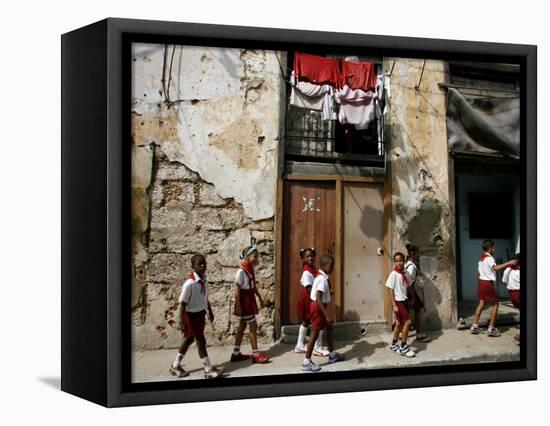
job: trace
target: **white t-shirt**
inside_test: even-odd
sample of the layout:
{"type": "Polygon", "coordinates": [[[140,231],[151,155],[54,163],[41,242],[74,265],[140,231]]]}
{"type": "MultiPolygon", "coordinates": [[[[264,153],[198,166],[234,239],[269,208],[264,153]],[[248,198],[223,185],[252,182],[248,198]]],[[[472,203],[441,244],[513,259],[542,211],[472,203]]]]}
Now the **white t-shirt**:
{"type": "Polygon", "coordinates": [[[186,303],[186,311],[191,312],[199,312],[207,309],[208,285],[206,278],[204,278],[204,292],[200,282],[200,278],[197,273],[193,272],[194,279],[189,278],[184,282],[179,299],[179,303],[186,303]]]}
{"type": "Polygon", "coordinates": [[[404,282],[402,274],[399,273],[393,270],[390,274],[388,278],[386,283],[386,287],[390,288],[394,292],[394,296],[396,301],[403,301],[407,300],[407,284],[404,282]]]}
{"type": "Polygon", "coordinates": [[[304,270],[301,277],[300,281],[301,285],[305,287],[313,285],[315,277],[314,276],[310,271],[304,270]]]}
{"type": "Polygon", "coordinates": [[[417,275],[417,268],[414,262],[408,260],[405,266],[405,274],[407,275],[408,281],[409,286],[411,286],[415,283],[417,275]]]}
{"type": "Polygon", "coordinates": [[[496,274],[492,267],[497,264],[496,263],[493,257],[489,253],[485,253],[487,256],[483,261],[479,260],[478,266],[479,278],[482,280],[492,281],[496,281],[496,274]]]}
{"type": "Polygon", "coordinates": [[[239,268],[236,273],[236,282],[239,286],[240,288],[244,290],[248,290],[252,288],[251,281],[249,275],[241,268],[239,268]]]}
{"type": "Polygon", "coordinates": [[[520,288],[520,270],[518,269],[514,269],[507,267],[503,273],[502,282],[507,284],[507,289],[510,290],[519,290],[520,288]]]}
{"type": "Polygon", "coordinates": [[[328,281],[328,275],[323,271],[319,269],[319,274],[314,279],[310,295],[310,300],[316,301],[317,292],[319,291],[322,293],[321,298],[321,302],[326,304],[330,303],[331,299],[330,289],[328,281]]]}

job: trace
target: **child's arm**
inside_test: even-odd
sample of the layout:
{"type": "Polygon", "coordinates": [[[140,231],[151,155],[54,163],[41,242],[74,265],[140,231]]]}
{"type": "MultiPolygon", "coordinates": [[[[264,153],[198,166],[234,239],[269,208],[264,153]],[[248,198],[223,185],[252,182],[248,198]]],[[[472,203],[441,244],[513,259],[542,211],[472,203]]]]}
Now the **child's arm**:
{"type": "Polygon", "coordinates": [[[209,302],[209,300],[207,300],[207,307],[209,319],[212,323],[214,320],[214,315],[211,306],[209,302]]]}
{"type": "Polygon", "coordinates": [[[322,293],[321,291],[317,291],[316,298],[316,302],[319,308],[324,315],[326,319],[329,324],[333,322],[333,320],[330,315],[323,302],[322,301],[322,293]]]}
{"type": "Polygon", "coordinates": [[[265,306],[264,302],[261,296],[257,287],[256,285],[254,288],[255,294],[258,298],[259,299],[261,308],[264,308],[265,306]]]}
{"type": "Polygon", "coordinates": [[[507,262],[499,265],[496,264],[492,266],[493,270],[495,271],[499,271],[507,268],[516,264],[517,264],[517,260],[511,260],[507,262]]]}
{"type": "Polygon", "coordinates": [[[235,285],[235,314],[238,316],[240,316],[241,312],[240,299],[240,286],[237,282],[235,285]]]}
{"type": "Polygon", "coordinates": [[[394,312],[398,312],[397,304],[396,303],[395,298],[395,294],[393,289],[390,289],[391,298],[393,310],[394,312]]]}
{"type": "Polygon", "coordinates": [[[179,326],[181,331],[184,332],[186,331],[186,323],[185,318],[186,308],[186,304],[185,302],[181,302],[180,307],[179,314],[179,326]]]}

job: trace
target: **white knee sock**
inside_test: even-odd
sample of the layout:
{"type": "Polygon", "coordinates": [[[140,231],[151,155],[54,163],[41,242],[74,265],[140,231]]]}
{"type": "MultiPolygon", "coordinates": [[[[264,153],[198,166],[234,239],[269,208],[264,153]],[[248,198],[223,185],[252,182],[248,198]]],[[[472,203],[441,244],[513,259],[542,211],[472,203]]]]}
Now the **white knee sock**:
{"type": "Polygon", "coordinates": [[[307,327],[305,327],[302,325],[300,325],[297,343],[296,347],[300,347],[305,345],[305,339],[307,331],[307,327]]]}
{"type": "Polygon", "coordinates": [[[204,367],[206,372],[209,372],[211,369],[212,371],[212,366],[210,362],[208,355],[207,357],[201,358],[201,361],[204,367]]]}
{"type": "Polygon", "coordinates": [[[179,353],[178,354],[172,365],[173,368],[178,368],[180,365],[183,358],[183,355],[179,353]]]}

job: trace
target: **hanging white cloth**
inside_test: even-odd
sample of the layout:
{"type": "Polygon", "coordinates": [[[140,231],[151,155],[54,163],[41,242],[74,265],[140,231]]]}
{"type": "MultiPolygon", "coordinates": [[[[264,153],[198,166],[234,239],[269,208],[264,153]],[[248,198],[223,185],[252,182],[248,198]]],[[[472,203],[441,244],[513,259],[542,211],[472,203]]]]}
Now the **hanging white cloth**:
{"type": "Polygon", "coordinates": [[[336,101],[340,104],[338,119],[342,124],[353,124],[357,130],[361,130],[366,129],[373,120],[381,115],[380,107],[376,101],[377,97],[375,92],[366,92],[360,89],[352,89],[346,85],[341,89],[337,90],[335,96],[336,101]]]}
{"type": "Polygon", "coordinates": [[[336,120],[337,116],[334,108],[333,93],[333,88],[329,85],[318,85],[303,81],[296,82],[293,71],[290,78],[291,86],[290,104],[300,108],[321,111],[321,118],[324,120],[336,120]]]}

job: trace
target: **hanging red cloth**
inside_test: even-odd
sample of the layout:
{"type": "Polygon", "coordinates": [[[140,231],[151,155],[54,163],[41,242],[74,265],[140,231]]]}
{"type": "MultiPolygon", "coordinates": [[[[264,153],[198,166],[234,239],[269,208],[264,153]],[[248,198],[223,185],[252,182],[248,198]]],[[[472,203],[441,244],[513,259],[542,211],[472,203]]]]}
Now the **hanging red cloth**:
{"type": "Polygon", "coordinates": [[[296,77],[300,80],[305,80],[317,85],[328,84],[338,88],[338,83],[340,79],[339,74],[338,60],[337,59],[297,52],[294,55],[294,72],[296,77]]]}
{"type": "Polygon", "coordinates": [[[377,80],[376,72],[374,63],[370,62],[341,61],[342,70],[339,84],[342,87],[347,84],[351,89],[360,89],[366,92],[375,91],[377,80]]]}

